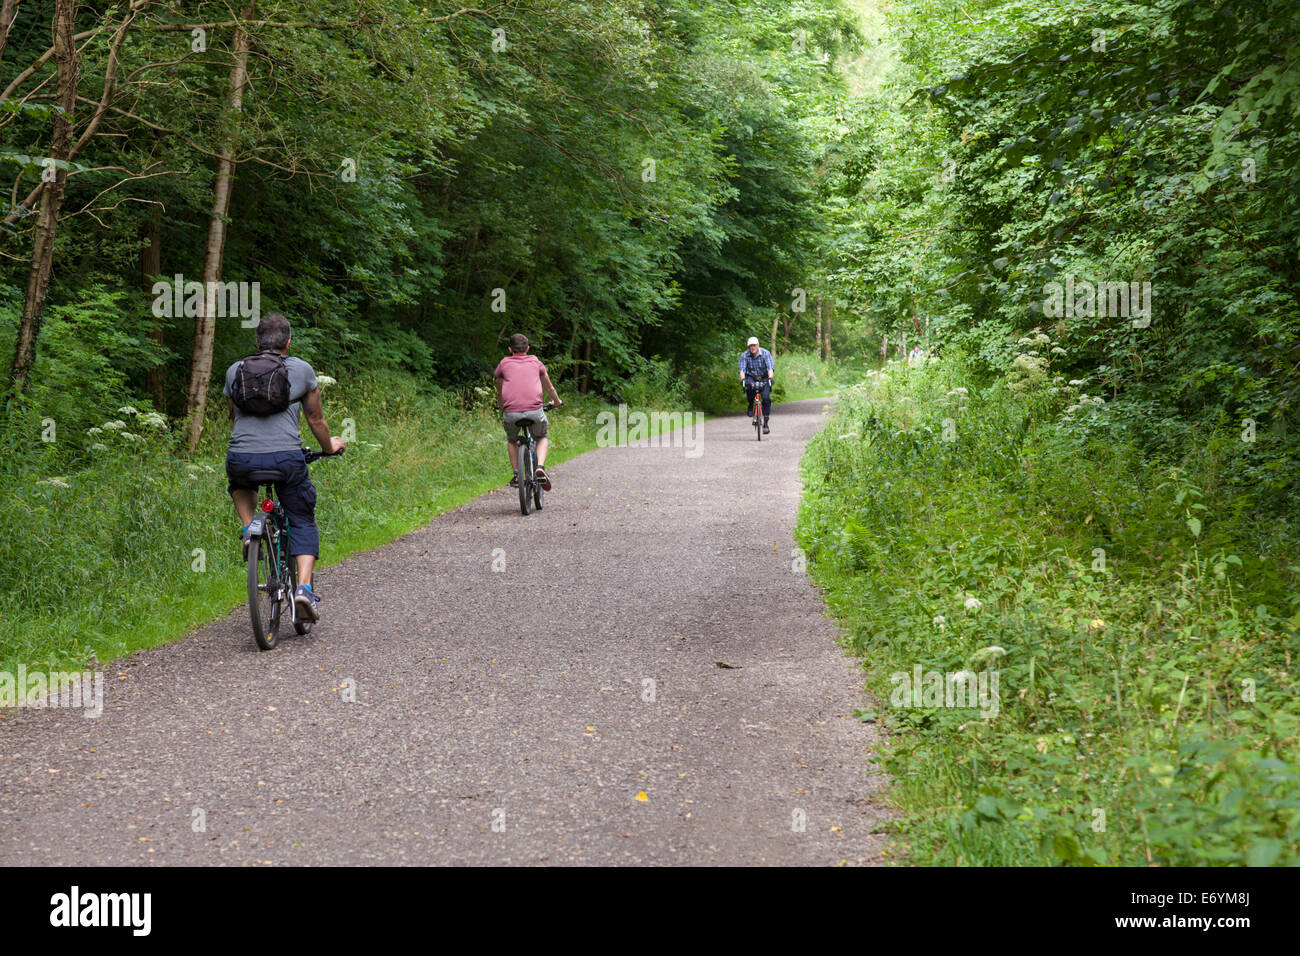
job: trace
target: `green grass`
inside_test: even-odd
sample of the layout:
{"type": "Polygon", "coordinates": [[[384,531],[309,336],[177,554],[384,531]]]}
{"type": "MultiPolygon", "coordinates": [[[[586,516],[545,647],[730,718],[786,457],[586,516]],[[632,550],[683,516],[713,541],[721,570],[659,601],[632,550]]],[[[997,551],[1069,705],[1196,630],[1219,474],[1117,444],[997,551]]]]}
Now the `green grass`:
{"type": "MultiPolygon", "coordinates": [[[[95,661],[102,663],[171,640],[245,602],[246,586],[237,540],[238,521],[225,489],[224,446],[227,430],[223,414],[212,417],[197,455],[179,456],[172,435],[140,426],[130,413],[120,414],[127,428],[94,435],[107,446],[90,464],[54,476],[33,469],[0,485],[0,517],[12,532],[0,544],[0,670],[13,670],[20,661],[30,669],[67,670],[95,661]],[[122,431],[141,436],[134,443],[120,437],[122,431]]],[[[503,483],[510,474],[498,415],[486,407],[463,408],[450,397],[420,393],[409,379],[394,376],[355,382],[351,388],[326,387],[325,412],[335,435],[352,419],[356,435],[343,458],[316,463],[311,473],[319,493],[317,517],[322,536],[322,567],[386,543],[503,483]]],[[[596,400],[570,398],[563,409],[551,411],[549,464],[556,464],[596,447],[596,413],[610,407],[596,400]]]]}
{"type": "Polygon", "coordinates": [[[814,575],[868,672],[867,684],[889,739],[879,758],[902,818],[896,833],[912,863],[948,865],[1180,865],[1300,863],[1300,699],[1293,662],[1300,658],[1294,521],[1252,512],[1241,489],[1219,480],[1212,438],[1200,443],[1184,462],[1153,462],[1113,437],[1108,406],[1092,405],[1067,386],[1016,391],[1004,381],[978,387],[959,359],[911,370],[897,364],[838,395],[835,415],[807,450],[798,534],[814,575]],[[916,666],[939,673],[998,671],[998,714],[987,720],[970,707],[914,706],[898,692],[916,666]]]}
{"type": "Polygon", "coordinates": [[[790,353],[777,357],[778,388],[774,389],[774,401],[793,401],[833,396],[838,388],[856,379],[862,372],[834,360],[826,360],[809,353],[790,353]]]}

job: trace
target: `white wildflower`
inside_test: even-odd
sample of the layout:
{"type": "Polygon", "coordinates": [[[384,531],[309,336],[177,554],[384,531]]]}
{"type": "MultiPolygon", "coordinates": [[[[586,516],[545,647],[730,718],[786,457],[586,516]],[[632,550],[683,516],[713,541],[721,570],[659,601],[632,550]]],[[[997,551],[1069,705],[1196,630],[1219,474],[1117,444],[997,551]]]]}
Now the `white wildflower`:
{"type": "Polygon", "coordinates": [[[137,409],[130,405],[126,405],[117,409],[119,414],[130,415],[135,415],[139,414],[137,409]]]}
{"type": "Polygon", "coordinates": [[[103,452],[108,450],[108,447],[104,444],[100,442],[95,442],[90,446],[91,450],[96,451],[103,452]]]}
{"type": "Polygon", "coordinates": [[[102,434],[104,430],[103,427],[95,426],[88,429],[87,434],[91,436],[102,434]]]}
{"type": "Polygon", "coordinates": [[[70,487],[64,477],[50,477],[52,478],[45,479],[41,482],[52,486],[66,489],[70,487]]]}
{"type": "Polygon", "coordinates": [[[1080,386],[1084,384],[1084,380],[1079,379],[1069,380],[1068,384],[1071,386],[1076,387],[1080,386]]]}
{"type": "Polygon", "coordinates": [[[139,420],[139,424],[152,428],[159,429],[166,429],[167,423],[165,416],[155,411],[151,411],[140,416],[139,420]]]}
{"type": "Polygon", "coordinates": [[[337,385],[337,380],[329,376],[317,374],[316,378],[318,386],[337,385]]]}
{"type": "Polygon", "coordinates": [[[1067,355],[1066,350],[1058,346],[1056,346],[1051,349],[1051,354],[1056,355],[1067,355]]]}
{"type": "Polygon", "coordinates": [[[106,423],[102,426],[104,430],[111,431],[120,431],[126,428],[126,423],[120,420],[113,420],[106,423]]]}
{"type": "Polygon", "coordinates": [[[974,597],[968,597],[964,602],[964,607],[968,610],[979,610],[983,605],[979,599],[974,597]]]}
{"type": "Polygon", "coordinates": [[[975,652],[972,656],[972,662],[977,666],[987,666],[987,664],[995,661],[1004,656],[1007,652],[1000,646],[992,645],[983,648],[975,652]]]}

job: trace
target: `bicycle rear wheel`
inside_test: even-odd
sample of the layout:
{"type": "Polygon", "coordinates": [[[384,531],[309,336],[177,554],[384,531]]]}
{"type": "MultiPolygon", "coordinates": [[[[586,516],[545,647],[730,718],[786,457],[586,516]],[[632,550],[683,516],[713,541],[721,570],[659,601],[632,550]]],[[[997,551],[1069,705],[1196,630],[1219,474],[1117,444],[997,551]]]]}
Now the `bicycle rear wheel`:
{"type": "Polygon", "coordinates": [[[267,535],[250,539],[248,550],[248,585],[250,616],[256,642],[261,650],[271,650],[278,644],[278,630],[284,606],[284,583],[280,579],[276,556],[267,535]]]}
{"type": "Polygon", "coordinates": [[[534,496],[535,509],[539,511],[543,509],[543,499],[544,491],[540,480],[534,479],[534,496]]]}
{"type": "Polygon", "coordinates": [[[530,515],[532,506],[531,495],[531,486],[534,480],[532,456],[532,446],[530,443],[519,446],[519,489],[521,513],[525,516],[530,515]]]}

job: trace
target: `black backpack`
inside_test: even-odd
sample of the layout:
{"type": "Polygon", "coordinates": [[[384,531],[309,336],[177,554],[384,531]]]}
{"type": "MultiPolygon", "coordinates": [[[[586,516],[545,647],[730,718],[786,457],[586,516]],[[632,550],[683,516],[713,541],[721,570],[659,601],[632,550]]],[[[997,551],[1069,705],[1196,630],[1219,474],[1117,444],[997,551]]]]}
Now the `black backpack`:
{"type": "Polygon", "coordinates": [[[237,366],[231,390],[232,401],[243,413],[258,416],[266,416],[284,412],[290,406],[290,383],[284,355],[275,351],[264,351],[243,359],[237,366]]]}

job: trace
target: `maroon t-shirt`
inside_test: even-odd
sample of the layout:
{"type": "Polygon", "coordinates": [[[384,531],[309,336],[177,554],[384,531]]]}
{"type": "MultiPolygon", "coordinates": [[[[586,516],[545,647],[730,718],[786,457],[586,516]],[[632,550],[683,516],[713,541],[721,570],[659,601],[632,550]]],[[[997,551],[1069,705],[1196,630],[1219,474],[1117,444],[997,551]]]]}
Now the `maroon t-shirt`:
{"type": "Polygon", "coordinates": [[[502,380],[501,393],[501,406],[504,413],[534,411],[543,406],[543,390],[540,377],[546,370],[544,364],[535,356],[525,353],[512,353],[501,360],[493,374],[502,380]]]}

